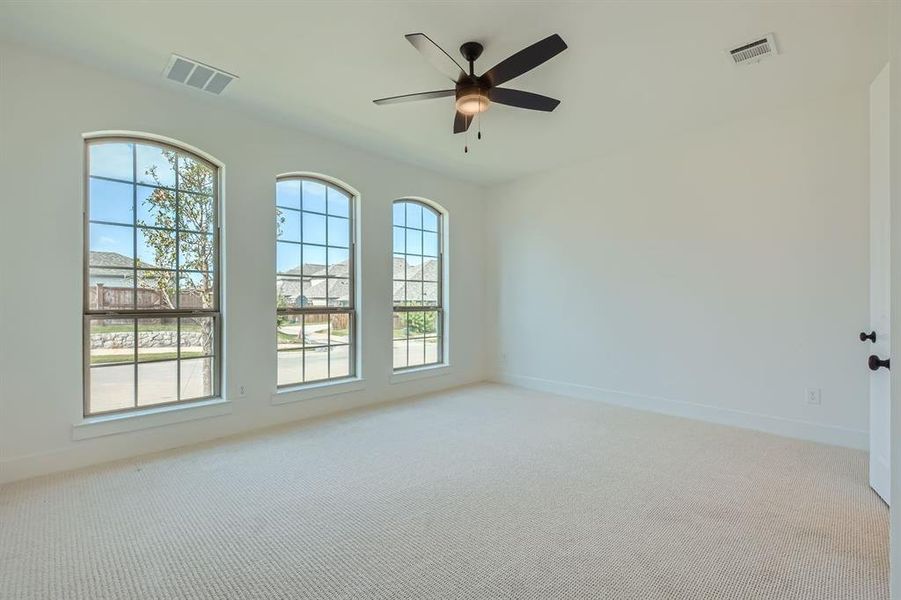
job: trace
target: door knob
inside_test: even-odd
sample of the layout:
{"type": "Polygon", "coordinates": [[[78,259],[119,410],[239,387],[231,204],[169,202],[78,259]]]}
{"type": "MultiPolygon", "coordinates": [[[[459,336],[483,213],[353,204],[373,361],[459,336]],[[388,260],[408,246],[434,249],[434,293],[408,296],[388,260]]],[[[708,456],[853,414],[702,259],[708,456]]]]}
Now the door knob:
{"type": "Polygon", "coordinates": [[[875,355],[870,355],[868,361],[868,365],[871,371],[877,371],[881,367],[888,369],[890,369],[890,359],[881,359],[875,355]]]}
{"type": "Polygon", "coordinates": [[[862,331],[859,335],[860,341],[863,342],[869,340],[874,343],[876,342],[876,331],[872,331],[868,334],[862,331]]]}

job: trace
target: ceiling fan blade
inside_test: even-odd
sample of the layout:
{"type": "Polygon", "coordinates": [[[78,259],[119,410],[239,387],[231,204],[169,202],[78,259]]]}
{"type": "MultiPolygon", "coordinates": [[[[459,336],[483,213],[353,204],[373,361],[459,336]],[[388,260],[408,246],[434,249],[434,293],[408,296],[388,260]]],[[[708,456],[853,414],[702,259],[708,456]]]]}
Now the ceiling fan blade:
{"type": "Polygon", "coordinates": [[[426,92],[415,93],[391,97],[377,99],[372,101],[378,105],[384,105],[431,99],[456,95],[454,89],[448,90],[441,90],[426,92]]]}
{"type": "Polygon", "coordinates": [[[520,108],[549,112],[554,110],[559,104],[559,100],[545,96],[529,92],[519,90],[503,88],[489,88],[488,95],[491,101],[498,103],[520,108]]]}
{"type": "Polygon", "coordinates": [[[554,34],[522,50],[502,61],[486,72],[483,77],[489,80],[493,87],[504,83],[527,72],[552,58],[567,48],[566,44],[558,34],[554,34]]]}
{"type": "Polygon", "coordinates": [[[459,64],[445,51],[427,36],[422,33],[405,34],[405,37],[420,53],[432,66],[455,82],[466,76],[465,72],[459,64]]]}
{"type": "Polygon", "coordinates": [[[473,116],[468,116],[458,111],[457,111],[455,116],[454,125],[454,134],[459,133],[467,131],[473,119],[473,116]]]}

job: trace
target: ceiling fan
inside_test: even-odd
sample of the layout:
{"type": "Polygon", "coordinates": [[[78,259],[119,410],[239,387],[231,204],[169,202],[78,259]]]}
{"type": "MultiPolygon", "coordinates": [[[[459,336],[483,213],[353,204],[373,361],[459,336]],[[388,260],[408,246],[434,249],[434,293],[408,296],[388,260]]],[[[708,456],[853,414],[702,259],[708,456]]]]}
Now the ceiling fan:
{"type": "Polygon", "coordinates": [[[552,112],[561,101],[542,95],[498,86],[535,68],[566,49],[567,45],[558,34],[554,34],[514,54],[479,76],[475,75],[474,64],[484,50],[482,44],[472,41],[462,44],[459,51],[470,67],[468,74],[449,54],[423,33],[414,33],[404,36],[432,65],[455,83],[455,88],[389,97],[373,100],[376,105],[383,105],[455,96],[456,115],[454,121],[454,133],[466,132],[474,116],[488,109],[492,102],[525,109],[552,112]]]}

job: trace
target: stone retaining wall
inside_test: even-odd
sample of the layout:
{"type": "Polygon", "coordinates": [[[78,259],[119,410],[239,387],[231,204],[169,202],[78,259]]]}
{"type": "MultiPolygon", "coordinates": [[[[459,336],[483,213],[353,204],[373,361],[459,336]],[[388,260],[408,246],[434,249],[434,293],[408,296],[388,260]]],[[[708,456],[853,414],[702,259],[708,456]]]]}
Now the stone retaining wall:
{"type": "MultiPolygon", "coordinates": [[[[90,349],[99,349],[104,348],[111,349],[134,348],[134,334],[130,332],[118,332],[114,333],[95,333],[90,336],[90,349]]],[[[138,333],[138,346],[146,348],[158,348],[169,347],[173,348],[178,344],[177,331],[151,331],[138,333]]],[[[202,346],[203,334],[196,332],[182,332],[182,346],[191,346],[198,347],[202,346]]]]}

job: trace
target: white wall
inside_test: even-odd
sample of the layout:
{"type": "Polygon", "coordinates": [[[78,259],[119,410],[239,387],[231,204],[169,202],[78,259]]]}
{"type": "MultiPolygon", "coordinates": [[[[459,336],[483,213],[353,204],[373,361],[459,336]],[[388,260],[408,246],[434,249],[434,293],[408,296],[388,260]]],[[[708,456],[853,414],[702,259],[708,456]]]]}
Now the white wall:
{"type": "Polygon", "coordinates": [[[488,280],[497,282],[497,378],[519,384],[858,447],[867,445],[867,348],[855,338],[868,323],[868,107],[865,88],[793,108],[546,173],[491,190],[488,256],[497,255],[488,280]],[[822,406],[806,404],[805,387],[822,388],[822,406]]]}
{"type": "Polygon", "coordinates": [[[482,189],[422,169],[390,161],[230,108],[227,100],[181,88],[140,84],[17,46],[0,46],[0,178],[3,182],[0,243],[0,481],[162,449],[268,425],[483,379],[482,296],[472,291],[482,289],[482,189]],[[226,396],[233,401],[229,415],[74,442],[72,425],[81,419],[82,133],[99,130],[137,130],[175,138],[210,153],[226,165],[224,213],[226,396]],[[277,406],[269,402],[275,386],[274,311],[274,176],[289,171],[314,171],[341,179],[361,192],[362,352],[365,390],[277,406]],[[450,369],[443,376],[391,384],[391,201],[411,194],[438,202],[449,211],[450,249],[450,369]],[[240,385],[246,386],[247,397],[234,397],[240,385]]]}

